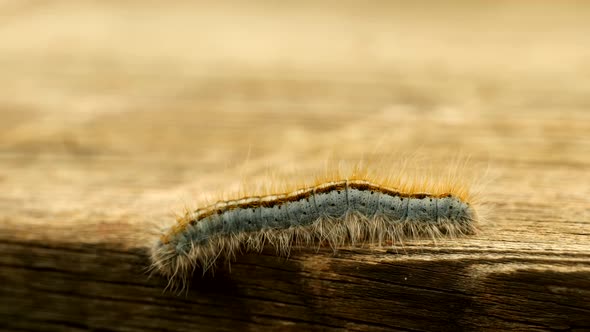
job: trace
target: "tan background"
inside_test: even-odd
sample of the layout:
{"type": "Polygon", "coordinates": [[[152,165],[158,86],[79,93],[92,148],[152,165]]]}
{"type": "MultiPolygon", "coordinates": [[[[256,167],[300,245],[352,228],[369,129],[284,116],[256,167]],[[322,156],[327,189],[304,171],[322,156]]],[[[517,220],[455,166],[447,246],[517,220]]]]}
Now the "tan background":
{"type": "Polygon", "coordinates": [[[590,326],[590,203],[590,112],[590,8],[586,2],[419,2],[411,4],[392,2],[227,2],[211,3],[147,1],[0,1],[0,225],[2,299],[1,319],[13,328],[78,329],[108,327],[128,330],[165,326],[170,329],[274,326],[286,328],[409,329],[459,325],[467,329],[524,328],[578,328],[590,326]],[[145,250],[160,226],[172,222],[174,212],[221,191],[235,190],[243,177],[257,181],[269,172],[297,168],[311,174],[331,156],[353,160],[376,153],[378,157],[395,158],[398,153],[419,151],[431,163],[457,154],[470,156],[476,168],[490,168],[490,180],[485,192],[495,212],[478,237],[432,244],[410,244],[406,253],[346,251],[334,259],[329,251],[297,253],[287,264],[266,255],[240,258],[226,278],[214,287],[197,286],[183,299],[159,291],[166,283],[156,278],[147,279],[140,268],[148,263],[145,250]],[[456,318],[447,294],[432,298],[432,289],[463,296],[473,302],[456,318]],[[355,270],[363,280],[357,301],[344,296],[356,290],[337,288],[338,282],[356,283],[344,275],[355,270]],[[387,283],[374,285],[375,272],[367,266],[384,267],[387,283]],[[288,291],[303,294],[295,302],[282,299],[288,291]],[[192,308],[189,314],[176,310],[179,301],[192,308]],[[461,279],[454,285],[438,285],[436,280],[461,279]],[[398,288],[402,289],[381,300],[378,294],[398,288]],[[409,302],[389,303],[395,297],[417,299],[409,302]],[[464,266],[460,276],[447,274],[457,266],[464,266]],[[430,262],[425,269],[413,267],[415,262],[430,262]],[[532,301],[521,303],[511,293],[532,301]],[[381,311],[368,304],[382,303],[381,311]]]}

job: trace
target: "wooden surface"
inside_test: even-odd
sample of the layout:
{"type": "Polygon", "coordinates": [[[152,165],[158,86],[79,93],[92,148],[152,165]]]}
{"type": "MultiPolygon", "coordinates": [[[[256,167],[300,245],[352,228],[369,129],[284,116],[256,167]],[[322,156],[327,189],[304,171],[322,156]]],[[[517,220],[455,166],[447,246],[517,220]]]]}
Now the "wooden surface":
{"type": "Polygon", "coordinates": [[[0,328],[8,330],[107,330],[111,331],[304,330],[590,330],[590,44],[590,9],[586,2],[463,2],[406,4],[386,2],[365,5],[358,2],[269,4],[245,2],[211,4],[148,2],[30,1],[0,2],[0,328]],[[479,236],[449,241],[409,243],[402,249],[341,249],[335,257],[328,249],[295,251],[288,260],[275,257],[272,251],[242,256],[228,268],[218,269],[215,276],[195,277],[187,294],[162,293],[167,282],[157,276],[147,277],[148,249],[161,228],[173,223],[173,214],[220,191],[236,190],[242,178],[263,182],[268,172],[282,172],[294,166],[310,174],[332,156],[353,161],[373,154],[385,158],[418,151],[432,163],[459,154],[470,156],[474,167],[489,169],[484,195],[493,209],[479,236]]]}

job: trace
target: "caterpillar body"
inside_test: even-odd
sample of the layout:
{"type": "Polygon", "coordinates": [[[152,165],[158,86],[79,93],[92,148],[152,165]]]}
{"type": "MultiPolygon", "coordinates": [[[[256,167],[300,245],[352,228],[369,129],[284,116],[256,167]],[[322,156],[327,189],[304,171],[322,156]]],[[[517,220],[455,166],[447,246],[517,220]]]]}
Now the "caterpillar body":
{"type": "Polygon", "coordinates": [[[327,243],[335,249],[345,245],[357,246],[369,243],[396,245],[410,239],[452,237],[477,233],[479,219],[472,196],[466,186],[449,180],[435,182],[390,180],[378,182],[366,175],[349,177],[339,180],[323,181],[295,190],[274,194],[248,196],[232,200],[226,200],[186,213],[168,232],[161,236],[152,249],[152,268],[169,278],[173,284],[178,279],[184,284],[197,267],[205,271],[213,267],[220,258],[229,259],[242,250],[250,251],[261,250],[267,244],[274,246],[279,255],[288,256],[292,246],[327,243]]]}

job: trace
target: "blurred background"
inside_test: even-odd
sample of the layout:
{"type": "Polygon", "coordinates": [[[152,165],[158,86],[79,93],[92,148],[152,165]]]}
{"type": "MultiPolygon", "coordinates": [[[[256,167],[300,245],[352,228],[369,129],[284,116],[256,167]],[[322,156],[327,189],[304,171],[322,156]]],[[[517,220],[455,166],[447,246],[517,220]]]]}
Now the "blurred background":
{"type": "MultiPolygon", "coordinates": [[[[229,188],[243,177],[289,165],[320,165],[329,156],[354,159],[373,153],[384,154],[420,151],[434,158],[463,153],[476,161],[532,169],[540,165],[588,165],[590,121],[590,3],[583,1],[372,1],[175,1],[0,1],[0,184],[3,190],[0,206],[8,221],[86,220],[95,218],[120,222],[122,216],[143,221],[148,210],[165,219],[170,211],[201,196],[229,188]]],[[[524,172],[544,182],[536,185],[551,185],[550,177],[524,172]]]]}

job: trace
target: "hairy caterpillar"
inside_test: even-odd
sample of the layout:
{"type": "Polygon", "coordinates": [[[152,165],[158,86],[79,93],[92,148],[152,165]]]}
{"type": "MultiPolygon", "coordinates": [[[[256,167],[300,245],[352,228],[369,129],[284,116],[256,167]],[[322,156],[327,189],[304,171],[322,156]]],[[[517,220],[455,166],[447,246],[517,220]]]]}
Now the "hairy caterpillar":
{"type": "Polygon", "coordinates": [[[381,245],[386,242],[395,245],[411,239],[453,237],[476,233],[479,218],[475,207],[477,203],[465,182],[454,171],[438,177],[408,177],[401,174],[393,177],[372,176],[366,171],[356,169],[347,176],[329,175],[313,184],[290,190],[286,188],[277,193],[246,195],[238,199],[222,200],[194,211],[188,211],[167,233],[163,234],[152,249],[152,267],[174,282],[180,280],[185,283],[197,266],[205,271],[213,267],[217,260],[232,258],[239,250],[259,251],[268,243],[276,248],[279,255],[287,256],[293,246],[326,243],[335,248],[347,245],[355,246],[370,243],[381,245]]]}

